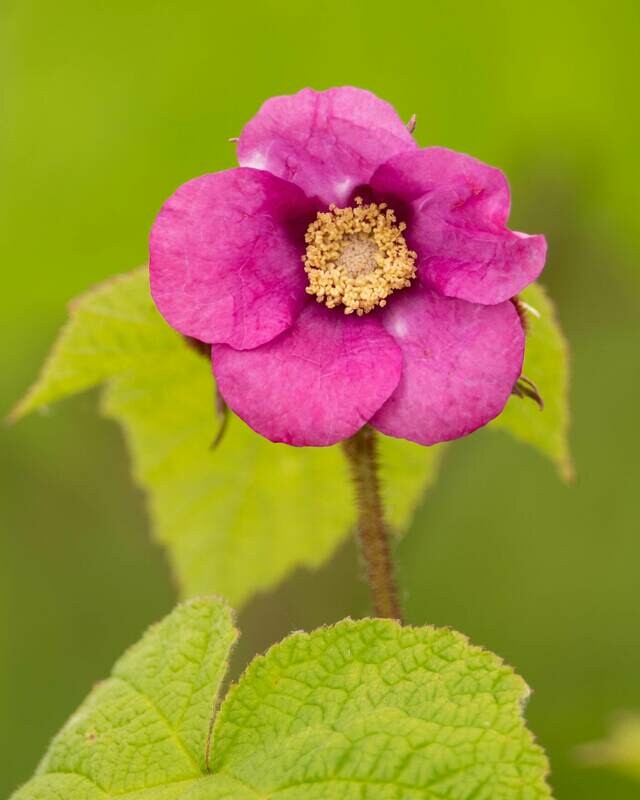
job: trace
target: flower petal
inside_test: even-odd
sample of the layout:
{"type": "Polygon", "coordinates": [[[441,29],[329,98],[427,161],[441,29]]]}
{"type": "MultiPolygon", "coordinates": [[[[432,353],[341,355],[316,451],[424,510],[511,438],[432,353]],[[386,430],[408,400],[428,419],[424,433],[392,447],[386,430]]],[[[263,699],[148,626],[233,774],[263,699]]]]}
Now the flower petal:
{"type": "Polygon", "coordinates": [[[521,371],[524,348],[524,334],[514,305],[509,301],[494,305],[473,304],[457,299],[443,297],[428,289],[417,287],[392,299],[383,318],[383,325],[395,338],[403,353],[402,377],[396,390],[372,420],[372,424],[383,433],[428,445],[464,436],[490,421],[501,412],[521,371]]]}
{"type": "Polygon", "coordinates": [[[347,316],[336,310],[331,310],[310,301],[292,328],[271,342],[251,351],[238,351],[222,344],[212,347],[213,367],[219,390],[227,403],[248,425],[271,441],[300,446],[322,446],[334,444],[352,435],[364,425],[392,393],[399,381],[402,367],[401,353],[394,340],[374,317],[347,316]]]}
{"type": "Polygon", "coordinates": [[[542,235],[530,236],[505,228],[510,208],[509,186],[502,172],[464,154],[433,146],[417,152],[400,154],[378,169],[371,181],[374,191],[383,195],[400,198],[408,207],[406,240],[418,254],[417,268],[422,282],[445,295],[485,304],[495,304],[511,298],[537,278],[544,266],[546,254],[546,241],[542,235]]]}
{"type": "Polygon", "coordinates": [[[310,196],[319,196],[324,202],[344,205],[355,186],[368,182],[377,167],[398,153],[417,149],[415,141],[392,106],[369,92],[352,87],[339,87],[320,92],[306,88],[294,95],[273,97],[264,103],[256,116],[245,127],[238,143],[238,160],[241,165],[267,170],[298,185],[310,196]]]}
{"type": "Polygon", "coordinates": [[[153,226],[150,243],[150,275],[152,295],[160,311],[172,327],[184,334],[206,342],[225,342],[239,349],[256,347],[272,339],[292,324],[305,302],[306,278],[301,260],[304,249],[304,231],[313,214],[311,203],[298,187],[262,171],[240,168],[199,177],[181,186],[163,206],[153,226]]]}

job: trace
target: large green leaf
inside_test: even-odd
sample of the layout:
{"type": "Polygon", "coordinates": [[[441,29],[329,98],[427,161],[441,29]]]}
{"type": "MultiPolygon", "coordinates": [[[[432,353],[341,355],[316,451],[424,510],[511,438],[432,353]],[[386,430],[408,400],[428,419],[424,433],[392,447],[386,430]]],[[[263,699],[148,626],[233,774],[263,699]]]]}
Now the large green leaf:
{"type": "MultiPolygon", "coordinates": [[[[126,431],[136,478],[146,490],[156,537],[165,544],[184,597],[215,591],[239,605],[255,591],[272,586],[296,566],[316,567],[328,558],[354,525],[355,517],[351,486],[341,448],[295,448],[268,443],[233,416],[218,448],[210,448],[221,423],[215,409],[214,385],[208,361],[169,328],[159,315],[149,295],[147,270],[141,269],[103,284],[77,300],[39,379],[13,413],[14,418],[86,388],[105,382],[104,412],[119,421],[126,431]]],[[[399,530],[409,524],[413,509],[426,485],[435,477],[440,449],[422,448],[407,442],[380,437],[382,472],[391,523],[399,530]]]]}
{"type": "Polygon", "coordinates": [[[543,410],[527,398],[511,397],[503,413],[491,423],[491,427],[505,430],[519,440],[532,445],[552,460],[563,480],[571,481],[573,477],[573,468],[568,439],[570,418],[569,405],[569,359],[568,346],[557,319],[553,303],[540,285],[533,284],[522,292],[519,298],[533,310],[524,309],[527,332],[526,348],[523,374],[536,385],[544,402],[543,410]]]}
{"type": "Polygon", "coordinates": [[[181,796],[185,788],[201,777],[206,768],[204,744],[208,735],[211,717],[226,669],[230,651],[237,637],[230,610],[222,601],[209,599],[196,599],[179,606],[159,624],[151,627],[139,643],[130,649],[116,664],[109,678],[97,685],[51,744],[33,779],[14,796],[21,799],[90,800],[115,796],[169,800],[181,796]]]}
{"type": "Polygon", "coordinates": [[[526,684],[494,655],[471,645],[462,635],[447,629],[402,627],[392,620],[347,620],[313,632],[293,634],[254,661],[214,714],[226,659],[236,636],[227,606],[215,599],[197,599],[180,606],[117,663],[109,679],[97,687],[55,739],[34,778],[15,794],[12,800],[101,800],[118,797],[128,800],[251,800],[281,797],[287,800],[467,800],[537,800],[550,797],[545,756],[524,725],[521,708],[529,692],[526,684]]]}

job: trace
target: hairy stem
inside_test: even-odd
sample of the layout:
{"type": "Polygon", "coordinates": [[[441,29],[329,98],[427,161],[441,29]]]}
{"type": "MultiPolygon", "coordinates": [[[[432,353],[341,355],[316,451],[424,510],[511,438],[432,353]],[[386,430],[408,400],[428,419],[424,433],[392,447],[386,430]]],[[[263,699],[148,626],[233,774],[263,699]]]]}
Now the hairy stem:
{"type": "Polygon", "coordinates": [[[372,428],[366,426],[342,444],[349,463],[354,484],[358,509],[358,537],[377,616],[401,620],[401,614],[391,555],[388,528],[385,522],[379,482],[376,433],[372,428]]]}

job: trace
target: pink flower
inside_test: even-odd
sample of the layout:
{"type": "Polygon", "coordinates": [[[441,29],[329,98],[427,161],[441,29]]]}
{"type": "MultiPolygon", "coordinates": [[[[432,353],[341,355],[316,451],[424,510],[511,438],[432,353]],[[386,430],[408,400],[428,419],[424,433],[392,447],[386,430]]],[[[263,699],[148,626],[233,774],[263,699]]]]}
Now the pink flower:
{"type": "Polygon", "coordinates": [[[504,174],[470,157],[440,147],[419,148],[393,107],[366,91],[344,86],[321,92],[305,89],[295,95],[271,98],[245,127],[238,143],[238,168],[199,177],[181,186],[162,208],[151,232],[151,294],[167,322],[184,335],[212,344],[213,368],[220,392],[232,410],[268,440],[296,445],[329,445],[347,438],[367,423],[386,434],[428,445],[466,435],[499,415],[521,371],[525,338],[512,297],[540,275],[547,251],[544,237],[512,232],[506,226],[511,200],[504,174]]]}

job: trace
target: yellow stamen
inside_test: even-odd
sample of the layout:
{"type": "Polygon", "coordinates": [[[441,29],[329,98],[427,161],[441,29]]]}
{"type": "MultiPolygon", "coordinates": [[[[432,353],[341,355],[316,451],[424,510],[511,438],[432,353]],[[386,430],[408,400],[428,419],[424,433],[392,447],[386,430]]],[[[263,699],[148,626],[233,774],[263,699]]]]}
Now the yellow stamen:
{"type": "Polygon", "coordinates": [[[305,237],[307,248],[302,260],[308,277],[307,293],[316,296],[316,300],[330,308],[343,304],[345,314],[355,313],[362,315],[386,303],[386,298],[396,290],[408,287],[415,276],[416,253],[408,249],[403,233],[406,227],[405,223],[397,223],[395,213],[383,203],[363,205],[362,198],[356,197],[355,207],[341,208],[331,205],[328,212],[319,212],[315,221],[309,225],[305,237]]]}

